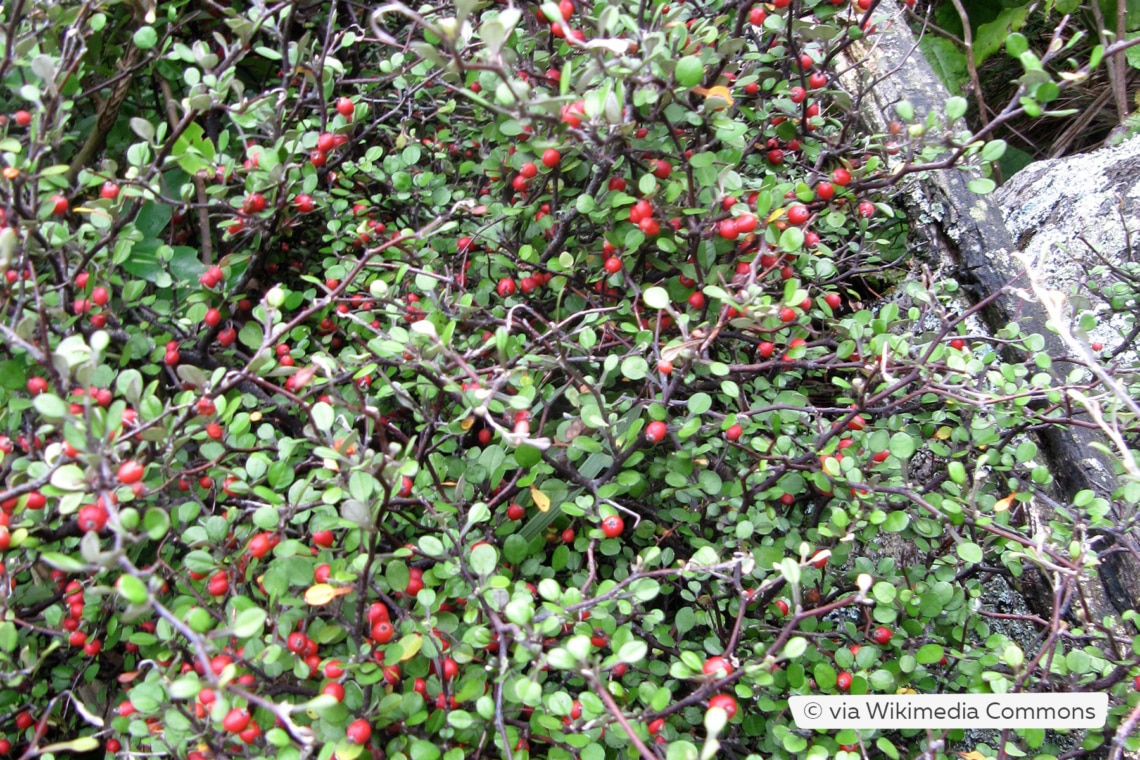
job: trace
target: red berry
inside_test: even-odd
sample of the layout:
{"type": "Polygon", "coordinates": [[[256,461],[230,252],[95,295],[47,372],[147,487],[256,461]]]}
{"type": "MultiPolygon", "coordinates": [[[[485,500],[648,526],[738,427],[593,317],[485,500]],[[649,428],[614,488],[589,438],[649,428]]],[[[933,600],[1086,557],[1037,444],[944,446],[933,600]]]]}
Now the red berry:
{"type": "Polygon", "coordinates": [[[542,156],[542,163],[548,168],[552,169],[559,165],[561,157],[559,151],[552,149],[547,149],[542,156]]]}
{"type": "Polygon", "coordinates": [[[718,694],[709,699],[709,707],[710,709],[719,707],[725,711],[730,720],[734,717],[737,711],[737,703],[734,697],[728,694],[718,694]]]}
{"type": "Polygon", "coordinates": [[[648,724],[647,730],[650,735],[657,735],[665,725],[665,721],[663,718],[659,718],[648,724]]]}
{"type": "Polygon", "coordinates": [[[516,503],[509,504],[509,506],[506,513],[509,520],[516,521],[523,519],[525,516],[525,509],[520,505],[516,503]]]}
{"type": "Polygon", "coordinates": [[[839,308],[842,302],[841,297],[836,293],[830,293],[825,296],[825,301],[833,311],[839,308]]]}
{"type": "Polygon", "coordinates": [[[836,681],[836,685],[839,690],[845,692],[849,690],[853,679],[852,674],[845,671],[839,673],[836,681]]]}
{"type": "Polygon", "coordinates": [[[27,390],[33,395],[39,395],[46,392],[49,387],[47,380],[41,377],[32,377],[27,380],[26,385],[27,390]]]}
{"type": "Polygon", "coordinates": [[[255,535],[251,538],[248,548],[251,555],[255,558],[259,559],[265,556],[272,548],[272,542],[269,533],[262,532],[255,535]]]}
{"type": "Polygon", "coordinates": [[[742,435],[743,429],[740,424],[734,424],[725,431],[725,436],[728,441],[733,442],[738,441],[742,435]]]}
{"type": "Polygon", "coordinates": [[[782,599],[778,599],[774,603],[778,610],[780,611],[781,615],[787,615],[789,611],[789,606],[787,602],[782,599]]]}
{"type": "Polygon", "coordinates": [[[842,186],[847,186],[851,180],[851,175],[845,168],[839,167],[832,172],[832,180],[835,185],[842,186]]]}
{"type": "Polygon", "coordinates": [[[779,313],[779,317],[782,322],[787,323],[794,321],[796,318],[796,311],[791,307],[783,307],[779,313]]]}
{"type": "Polygon", "coordinates": [[[29,126],[32,120],[32,116],[28,111],[20,109],[13,114],[13,119],[19,127],[25,127],[29,126]]]}
{"type": "Polygon", "coordinates": [[[883,626],[878,626],[872,633],[872,640],[879,645],[885,645],[889,643],[892,637],[893,633],[890,628],[883,626]]]}
{"type": "Polygon", "coordinates": [[[602,524],[603,533],[608,538],[617,538],[624,530],[624,520],[618,515],[611,515],[603,519],[602,524]]]}
{"type": "Polygon", "coordinates": [[[371,638],[380,644],[388,643],[394,637],[395,631],[391,623],[385,620],[382,620],[375,623],[371,629],[371,638]]]}
{"type": "Polygon", "coordinates": [[[68,213],[69,208],[69,202],[65,197],[58,195],[52,195],[49,200],[52,204],[52,214],[58,216],[68,213]]]}
{"type": "Polygon", "coordinates": [[[302,632],[296,630],[287,637],[287,648],[294,653],[302,653],[305,649],[309,638],[302,632]]]}
{"type": "Polygon", "coordinates": [[[223,720],[223,728],[230,733],[240,733],[248,727],[251,720],[251,716],[247,709],[240,708],[232,708],[226,715],[223,720]]]}
{"type": "Polygon", "coordinates": [[[697,310],[703,309],[706,301],[704,294],[698,291],[691,294],[688,300],[690,307],[697,310]]]}
{"type": "Polygon", "coordinates": [[[101,187],[100,196],[104,199],[113,201],[116,200],[119,195],[120,189],[118,185],[111,181],[105,181],[101,187]]]}
{"type": "Polygon", "coordinates": [[[718,226],[718,233],[720,237],[729,240],[733,240],[737,239],[740,233],[736,221],[732,218],[721,220],[718,226]]]}
{"type": "Polygon", "coordinates": [[[724,676],[731,674],[734,670],[731,664],[726,658],[719,656],[715,656],[707,659],[703,665],[703,672],[707,675],[715,675],[722,671],[724,676]]]}
{"type": "Polygon", "coordinates": [[[950,346],[954,349],[961,350],[965,348],[966,344],[964,340],[960,338],[955,338],[950,341],[950,346]]]}
{"type": "Polygon", "coordinates": [[[143,465],[132,459],[121,464],[117,473],[117,478],[121,484],[128,485],[138,482],[142,479],[144,473],[144,469],[143,465]]]}
{"type": "Polygon", "coordinates": [[[648,442],[654,444],[664,439],[667,433],[667,427],[665,422],[661,421],[652,421],[647,426],[645,435],[648,442]]]}
{"type": "Polygon", "coordinates": [[[532,162],[527,162],[522,165],[519,172],[519,176],[528,179],[534,178],[538,172],[537,166],[532,162]]]}
{"type": "Polygon", "coordinates": [[[506,277],[508,278],[502,278],[498,283],[496,290],[500,297],[505,298],[515,294],[516,290],[516,283],[512,278],[506,277]]]}
{"type": "Polygon", "coordinates": [[[628,185],[623,177],[612,177],[608,183],[608,189],[611,191],[624,191],[628,185]]]}
{"type": "Polygon", "coordinates": [[[857,210],[858,215],[863,218],[871,218],[875,213],[875,208],[874,204],[868,201],[858,203],[857,210]]]}
{"type": "Polygon", "coordinates": [[[607,273],[614,274],[622,270],[622,262],[620,258],[614,257],[610,257],[605,260],[604,267],[607,273]]]}
{"type": "Polygon", "coordinates": [[[92,531],[98,532],[103,530],[106,525],[108,518],[108,514],[106,508],[101,504],[86,505],[81,508],[77,515],[77,522],[81,530],[85,532],[92,531]]]}
{"type": "Polygon", "coordinates": [[[352,100],[347,97],[340,97],[336,103],[336,109],[339,114],[347,119],[351,119],[354,114],[355,106],[352,100]]]}
{"type": "Polygon", "coordinates": [[[217,571],[209,580],[207,584],[207,591],[212,596],[223,596],[229,591],[229,581],[224,571],[217,571]]]}
{"type": "Polygon", "coordinates": [[[310,153],[310,163],[315,167],[319,168],[325,166],[327,159],[327,155],[325,151],[315,150],[310,153]]]}
{"type": "Polygon", "coordinates": [[[787,217],[788,223],[798,226],[802,225],[807,222],[810,217],[810,212],[805,206],[799,205],[792,205],[787,212],[787,217]]]}
{"type": "Polygon", "coordinates": [[[755,26],[762,26],[766,18],[766,12],[762,7],[758,6],[752,8],[749,12],[749,22],[755,26]]]}
{"type": "Polygon", "coordinates": [[[735,218],[735,223],[737,231],[741,234],[746,234],[754,231],[758,223],[756,216],[746,213],[735,218]]]}
{"type": "Polygon", "coordinates": [[[667,375],[672,373],[674,366],[672,362],[667,360],[660,360],[657,365],[657,368],[660,373],[667,375]]]}
{"type": "Polygon", "coordinates": [[[652,174],[659,179],[666,179],[671,175],[672,167],[669,163],[663,160],[652,160],[649,165],[652,174]]]}
{"type": "Polygon", "coordinates": [[[296,195],[293,202],[296,209],[301,213],[307,213],[312,212],[315,208],[312,197],[306,194],[296,195]]]}
{"type": "Polygon", "coordinates": [[[203,322],[210,327],[215,327],[221,322],[222,318],[221,312],[215,308],[207,309],[203,322]]]}

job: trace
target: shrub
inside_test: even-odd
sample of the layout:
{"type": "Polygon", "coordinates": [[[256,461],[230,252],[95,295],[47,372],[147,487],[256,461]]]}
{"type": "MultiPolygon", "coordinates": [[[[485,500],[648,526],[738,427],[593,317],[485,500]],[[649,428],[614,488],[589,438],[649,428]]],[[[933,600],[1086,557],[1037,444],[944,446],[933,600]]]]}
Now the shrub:
{"type": "MultiPolygon", "coordinates": [[[[1078,688],[1109,677],[1115,705],[1109,728],[1082,739],[1094,748],[1119,721],[1136,656],[1110,648],[1111,620],[1056,634],[1028,656],[977,606],[990,578],[1057,568],[1065,590],[1093,563],[1083,530],[1107,524],[1108,503],[1090,495],[1058,515],[1042,542],[1017,517],[1051,480],[1027,432],[1072,419],[1058,409],[1062,392],[1033,365],[999,359],[1002,344],[1034,353],[1040,335],[971,335],[965,314],[948,311],[956,283],[905,280],[907,223],[890,203],[892,156],[940,160],[957,111],[915,117],[928,127],[866,135],[835,72],[844,50],[880,19],[841,3],[596,4],[530,6],[354,6],[85,5],[33,2],[17,19],[0,70],[8,97],[0,261],[5,272],[0,373],[6,616],[0,626],[3,730],[12,744],[45,752],[107,748],[183,756],[360,757],[369,747],[390,757],[599,757],[660,750],[673,759],[714,752],[823,756],[855,743],[895,756],[927,740],[913,732],[805,733],[784,714],[789,694],[878,692],[1078,688]],[[892,541],[912,547],[910,567],[878,550],[892,541]]],[[[981,179],[1002,148],[969,140],[953,159],[981,179]]],[[[1020,746],[1057,753],[1043,732],[1019,731],[1020,746]]],[[[1121,505],[1140,501],[1134,482],[1118,495],[1121,505]]]]}

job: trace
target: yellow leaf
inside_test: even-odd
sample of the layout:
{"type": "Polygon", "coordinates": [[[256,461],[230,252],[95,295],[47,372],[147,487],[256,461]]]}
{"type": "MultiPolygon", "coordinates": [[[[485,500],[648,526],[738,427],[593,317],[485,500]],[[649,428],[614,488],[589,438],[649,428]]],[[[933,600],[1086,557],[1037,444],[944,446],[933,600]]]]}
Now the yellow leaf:
{"type": "Polygon", "coordinates": [[[1008,510],[1011,506],[1018,493],[1015,491],[1008,496],[998,501],[994,505],[994,512],[1003,512],[1008,510]]]}
{"type": "Polygon", "coordinates": [[[335,472],[339,472],[339,465],[336,461],[327,458],[323,460],[323,465],[325,468],[335,472]]]}
{"type": "Polygon", "coordinates": [[[307,589],[304,596],[306,603],[312,606],[323,606],[327,604],[337,597],[351,593],[352,589],[349,587],[335,587],[329,584],[322,583],[314,585],[307,589]]]}
{"type": "Polygon", "coordinates": [[[460,426],[463,431],[467,431],[471,429],[476,421],[474,416],[469,416],[461,422],[460,426]]]}
{"type": "Polygon", "coordinates": [[[710,88],[698,87],[693,88],[693,92],[705,98],[707,107],[713,110],[719,110],[733,105],[734,100],[728,87],[721,85],[716,85],[710,88]]]}
{"type": "Polygon", "coordinates": [[[786,214],[787,209],[783,207],[780,207],[771,212],[769,216],[766,221],[766,224],[770,224],[786,214]]]}
{"type": "Polygon", "coordinates": [[[536,487],[533,484],[530,489],[532,498],[535,504],[541,512],[546,513],[550,508],[550,498],[536,487]]]}
{"type": "Polygon", "coordinates": [[[402,662],[410,659],[419,653],[421,649],[423,638],[421,634],[409,634],[401,639],[398,644],[401,651],[400,661],[402,662]]]}
{"type": "Polygon", "coordinates": [[[943,426],[937,429],[933,437],[939,440],[947,440],[951,435],[953,431],[949,426],[943,426]]]}
{"type": "Polygon", "coordinates": [[[985,760],[985,756],[976,750],[968,752],[957,752],[958,756],[964,760],[985,760]]]}

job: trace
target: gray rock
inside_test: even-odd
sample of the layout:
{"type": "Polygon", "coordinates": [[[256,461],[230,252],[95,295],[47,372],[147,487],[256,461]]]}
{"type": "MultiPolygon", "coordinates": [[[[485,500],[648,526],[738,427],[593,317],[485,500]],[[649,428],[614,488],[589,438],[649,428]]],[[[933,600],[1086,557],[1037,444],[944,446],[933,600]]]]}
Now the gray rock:
{"type": "MultiPolygon", "coordinates": [[[[1112,313],[1107,301],[1099,296],[1119,275],[1113,275],[1109,266],[1131,271],[1140,278],[1140,134],[1114,147],[1107,147],[1091,153],[1033,163],[1016,174],[995,195],[1017,248],[1026,255],[1034,271],[1050,289],[1068,293],[1074,317],[1087,310],[1095,313],[1101,322],[1088,338],[1102,342],[1111,356],[1135,327],[1136,313],[1112,313]]],[[[1135,363],[1135,352],[1125,352],[1118,357],[1124,365],[1135,363]]]]}

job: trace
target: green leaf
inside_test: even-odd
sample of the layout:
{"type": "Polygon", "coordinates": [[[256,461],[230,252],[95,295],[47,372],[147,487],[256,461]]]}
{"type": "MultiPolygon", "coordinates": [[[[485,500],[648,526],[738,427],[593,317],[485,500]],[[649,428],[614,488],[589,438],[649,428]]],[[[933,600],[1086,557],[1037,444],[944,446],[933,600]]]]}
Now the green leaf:
{"type": "MultiPolygon", "coordinates": [[[[1011,32],[1015,32],[1024,26],[1026,17],[1031,5],[1027,4],[1006,9],[1000,12],[994,20],[979,26],[973,37],[972,49],[976,66],[980,66],[988,57],[999,50],[1010,38],[1011,32]]],[[[1018,43],[1014,42],[1014,47],[1018,48],[1018,43]]],[[[1019,57],[1022,53],[1018,53],[1015,57],[1019,57]]]]}
{"type": "Polygon", "coordinates": [[[648,647],[645,642],[638,640],[626,642],[617,653],[618,659],[623,662],[630,664],[636,664],[645,658],[648,652],[648,647]]]}
{"type": "Polygon", "coordinates": [[[624,377],[629,380],[638,381],[644,379],[648,374],[649,365],[646,359],[641,356],[627,356],[621,363],[621,372],[624,377]]]}
{"type": "Polygon", "coordinates": [[[497,567],[498,563],[498,552],[494,547],[489,544],[483,543],[473,548],[470,553],[469,562],[472,571],[482,578],[486,578],[493,574],[497,567]]]}
{"type": "Polygon", "coordinates": [[[950,480],[955,483],[961,485],[966,483],[967,479],[966,471],[964,465],[959,461],[955,460],[948,463],[947,470],[950,480]]]}
{"type": "Polygon", "coordinates": [[[705,414],[712,406],[712,397],[708,394],[701,392],[693,395],[689,400],[687,405],[690,413],[697,416],[705,414]]]}
{"type": "Polygon", "coordinates": [[[514,450],[514,457],[517,464],[524,469],[529,469],[542,460],[542,452],[538,448],[528,444],[522,444],[514,450]]]}
{"type": "Polygon", "coordinates": [[[327,432],[331,429],[334,419],[334,409],[327,403],[319,401],[312,406],[311,414],[314,424],[319,431],[327,432]]]}
{"type": "Polygon", "coordinates": [[[131,575],[125,574],[120,576],[115,585],[118,592],[128,603],[135,605],[141,605],[146,603],[148,597],[148,593],[146,587],[141,580],[131,575]]]}
{"type": "Polygon", "coordinates": [[[1006,53],[1013,58],[1017,58],[1029,48],[1029,43],[1027,38],[1021,33],[1013,32],[1007,37],[1005,43],[1006,53]]]}
{"type": "Polygon", "coordinates": [[[790,226],[781,233],[779,241],[779,246],[781,250],[791,253],[798,252],[802,247],[804,243],[804,232],[798,227],[790,226]]]}
{"type": "Polygon", "coordinates": [[[891,760],[898,760],[900,755],[896,747],[886,737],[881,737],[876,740],[875,746],[887,756],[891,760]]]}
{"type": "Polygon", "coordinates": [[[40,754],[45,754],[65,752],[86,753],[92,752],[98,748],[101,743],[98,737],[92,736],[84,736],[68,741],[49,744],[44,746],[36,748],[40,754]]]}
{"type": "Polygon", "coordinates": [[[1004,156],[1008,146],[1004,140],[997,139],[989,141],[985,144],[981,152],[981,156],[983,161],[990,163],[998,161],[1004,156]]]}
{"type": "Polygon", "coordinates": [[[149,537],[153,540],[160,540],[166,536],[169,530],[171,523],[169,512],[159,507],[152,507],[147,509],[143,519],[143,527],[149,537]]]}
{"type": "Polygon", "coordinates": [[[964,561],[975,564],[979,563],[983,560],[984,554],[982,548],[977,544],[970,542],[962,542],[957,545],[956,552],[964,561]]]}
{"type": "Polygon", "coordinates": [[[241,638],[249,638],[257,635],[262,632],[267,616],[266,611],[257,607],[253,607],[241,611],[236,617],[231,629],[234,636],[241,638]]]}
{"type": "Polygon", "coordinates": [[[133,36],[133,42],[139,49],[146,50],[154,48],[158,40],[158,35],[154,28],[148,25],[144,25],[136,30],[133,36]]]}
{"type": "Polygon", "coordinates": [[[693,55],[689,55],[681,58],[677,63],[674,74],[677,84],[682,87],[689,88],[694,87],[701,83],[704,73],[704,69],[699,56],[693,55]]]}
{"type": "Polygon", "coordinates": [[[911,457],[917,448],[913,436],[905,432],[900,431],[892,435],[888,447],[891,454],[901,459],[907,459],[911,457]]]}
{"type": "Polygon", "coordinates": [[[503,555],[507,562],[513,564],[517,564],[526,558],[529,554],[529,548],[527,540],[518,534],[514,534],[507,537],[503,546],[503,555]]]}
{"type": "Polygon", "coordinates": [[[945,654],[943,646],[936,644],[925,644],[915,654],[917,662],[924,665],[939,663],[945,654]]]}
{"type": "Polygon", "coordinates": [[[49,393],[42,393],[34,398],[33,403],[35,409],[42,415],[50,419],[57,420],[63,419],[68,413],[68,405],[56,395],[49,393]]]}
{"type": "Polygon", "coordinates": [[[442,753],[435,743],[418,739],[413,742],[409,753],[411,760],[438,760],[442,753]]]}
{"type": "Polygon", "coordinates": [[[85,572],[90,568],[86,564],[67,555],[61,554],[57,552],[45,551],[40,554],[40,558],[53,568],[61,570],[67,573],[80,573],[85,572]]]}
{"type": "Polygon", "coordinates": [[[968,183],[969,189],[976,194],[981,195],[986,195],[992,192],[996,187],[996,183],[992,180],[988,178],[976,178],[968,183]]]}
{"type": "Polygon", "coordinates": [[[668,292],[662,287],[655,286],[646,289],[643,294],[643,300],[648,307],[654,309],[664,309],[668,307],[670,302],[668,292]]]}
{"type": "Polygon", "coordinates": [[[952,122],[964,116],[967,110],[968,104],[965,98],[958,96],[952,96],[947,101],[945,105],[945,109],[948,120],[952,122]]]}

